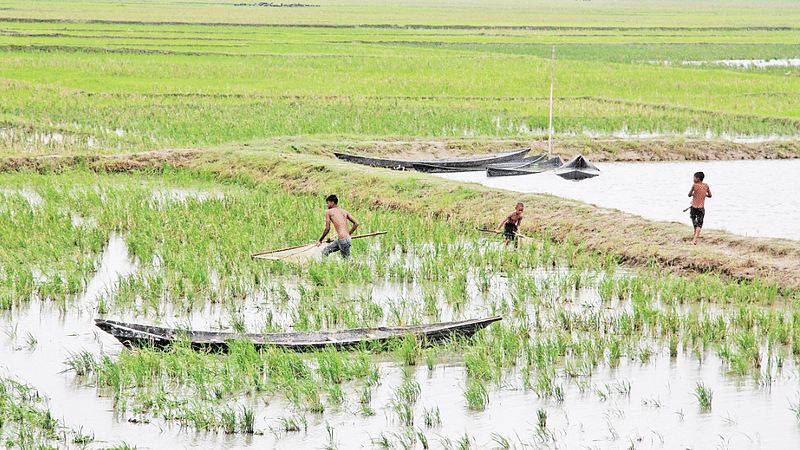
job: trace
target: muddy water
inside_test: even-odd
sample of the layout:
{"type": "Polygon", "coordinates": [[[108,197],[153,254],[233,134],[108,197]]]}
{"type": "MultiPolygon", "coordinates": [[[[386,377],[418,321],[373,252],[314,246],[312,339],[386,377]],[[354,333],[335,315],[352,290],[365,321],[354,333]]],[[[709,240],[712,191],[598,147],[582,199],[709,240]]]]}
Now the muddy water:
{"type": "MultiPolygon", "coordinates": [[[[799,402],[798,365],[789,357],[771,371],[772,381],[769,385],[726,374],[724,366],[711,349],[698,355],[682,349],[675,358],[656,350],[647,363],[624,358],[616,369],[601,364],[590,377],[568,378],[557,372],[556,383],[564,388],[564,401],[539,396],[525,385],[523,373],[515,372],[504,376],[502,385],[489,384],[489,403],[485,411],[472,411],[465,406],[463,391],[470,382],[458,355],[451,355],[430,370],[423,364],[408,370],[383,356],[376,356],[381,383],[374,391],[371,405],[377,414],[366,418],[359,413],[357,386],[343,385],[347,398],[344,406],[327,408],[323,414],[305,413],[309,429],[290,433],[280,432],[280,419],[297,413],[280,395],[266,402],[255,399],[256,427],[263,435],[229,435],[185,429],[157,419],[148,424],[129,423],[132,413],[114,413],[111,398],[98,397],[96,389],[78,384],[71,373],[62,373],[64,361],[73,353],[86,350],[95,354],[125,351],[117,341],[93,326],[98,296],[113,288],[115,281],[139,269],[128,257],[123,238],[115,236],[101,259],[100,268],[84,294],[64,313],[54,304],[34,299],[28,307],[0,316],[0,328],[7,331],[0,352],[0,373],[37,387],[56,418],[98,440],[90,448],[124,444],[141,449],[182,448],[226,449],[247,448],[305,449],[310,448],[373,448],[376,440],[386,439],[395,448],[406,448],[409,436],[390,406],[395,390],[409,377],[419,383],[422,395],[414,406],[414,433],[422,432],[431,448],[496,448],[503,439],[514,448],[560,448],[635,449],[700,448],[751,449],[785,448],[800,441],[800,429],[790,405],[799,402]],[[692,392],[700,381],[713,391],[712,410],[701,410],[692,392]],[[438,409],[442,424],[429,428],[423,422],[424,411],[438,409]],[[545,429],[538,427],[538,410],[547,413],[545,429]],[[37,343],[29,345],[31,335],[37,343]]],[[[373,298],[383,299],[384,305],[405,300],[418,301],[424,287],[418,284],[383,282],[370,287],[373,298]]],[[[467,315],[487,314],[490,303],[508,294],[508,280],[494,275],[489,295],[470,286],[473,308],[467,315]]],[[[602,303],[594,289],[581,289],[564,298],[576,309],[589,309],[602,303]]],[[[205,327],[223,319],[221,311],[211,308],[173,320],[205,327]]],[[[255,292],[243,315],[257,318],[265,294],[255,292]]],[[[298,280],[286,278],[270,280],[285,286],[293,298],[298,280]]],[[[529,275],[536,277],[559,277],[560,273],[542,269],[529,275]]],[[[424,448],[419,441],[407,448],[424,448]]]]}
{"type": "Polygon", "coordinates": [[[744,236],[770,237],[800,240],[800,159],[788,160],[763,160],[640,163],[597,163],[602,173],[598,177],[577,182],[564,180],[552,173],[507,177],[487,177],[484,172],[469,172],[440,175],[448,179],[479,183],[491,187],[526,193],[546,193],[635,214],[650,220],[681,222],[691,226],[688,212],[681,212],[691,203],[687,195],[691,187],[693,174],[698,171],[703,171],[713,194],[712,198],[706,200],[706,216],[704,228],[724,230],[744,236]]]}

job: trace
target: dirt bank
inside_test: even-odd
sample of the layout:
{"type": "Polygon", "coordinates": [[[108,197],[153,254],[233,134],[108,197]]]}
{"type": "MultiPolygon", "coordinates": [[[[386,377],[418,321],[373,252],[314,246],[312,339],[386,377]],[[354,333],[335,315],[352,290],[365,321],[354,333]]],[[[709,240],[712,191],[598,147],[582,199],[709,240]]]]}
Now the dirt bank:
{"type": "MultiPolygon", "coordinates": [[[[345,192],[350,198],[371,204],[375,208],[386,208],[431,215],[440,220],[449,220],[468,228],[498,224],[512,203],[523,200],[526,204],[525,233],[545,235],[556,241],[572,241],[604,253],[610,253],[620,260],[632,265],[656,264],[666,270],[687,275],[709,272],[717,273],[734,282],[753,281],[778,284],[784,294],[796,295],[800,285],[800,241],[745,237],[714,230],[705,230],[699,245],[691,245],[691,227],[686,224],[650,221],[630,214],[547,195],[514,193],[454,182],[416,172],[401,172],[358,166],[340,161],[332,155],[333,151],[344,151],[341,147],[316,146],[313,152],[285,152],[285,146],[297,144],[281,142],[229,146],[211,149],[184,149],[105,157],[85,157],[7,158],[0,161],[0,170],[51,172],[77,167],[116,172],[159,169],[167,165],[216,173],[222,178],[234,178],[279,184],[287,191],[315,195],[326,192],[345,192]]],[[[382,147],[391,147],[397,151],[380,153],[407,156],[433,155],[440,157],[479,153],[478,149],[516,149],[519,143],[470,144],[469,149],[431,141],[397,142],[375,141],[346,149],[355,153],[378,154],[382,147]]]]}

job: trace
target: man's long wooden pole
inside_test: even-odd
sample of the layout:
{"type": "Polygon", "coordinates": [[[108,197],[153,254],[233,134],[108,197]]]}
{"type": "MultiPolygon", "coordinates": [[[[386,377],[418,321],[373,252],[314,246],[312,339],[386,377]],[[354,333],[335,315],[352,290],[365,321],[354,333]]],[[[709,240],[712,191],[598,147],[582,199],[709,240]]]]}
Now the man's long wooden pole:
{"type": "MultiPolygon", "coordinates": [[[[275,250],[251,254],[251,259],[260,256],[283,251],[295,249],[303,247],[310,245],[309,243],[301,245],[275,250]]],[[[359,235],[351,236],[351,239],[354,239],[379,235],[387,234],[387,231],[378,231],[380,232],[375,232],[364,234],[359,235]]],[[[332,238],[330,238],[325,242],[332,242],[332,238]]]]}

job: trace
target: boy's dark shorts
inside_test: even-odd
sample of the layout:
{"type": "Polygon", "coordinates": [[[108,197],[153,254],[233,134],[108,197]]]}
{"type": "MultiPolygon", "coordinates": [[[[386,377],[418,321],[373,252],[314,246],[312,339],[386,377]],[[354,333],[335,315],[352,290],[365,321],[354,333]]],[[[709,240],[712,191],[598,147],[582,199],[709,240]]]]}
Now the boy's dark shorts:
{"type": "Polygon", "coordinates": [[[705,210],[704,208],[700,208],[690,207],[690,218],[695,228],[702,228],[704,220],[705,210]]]}

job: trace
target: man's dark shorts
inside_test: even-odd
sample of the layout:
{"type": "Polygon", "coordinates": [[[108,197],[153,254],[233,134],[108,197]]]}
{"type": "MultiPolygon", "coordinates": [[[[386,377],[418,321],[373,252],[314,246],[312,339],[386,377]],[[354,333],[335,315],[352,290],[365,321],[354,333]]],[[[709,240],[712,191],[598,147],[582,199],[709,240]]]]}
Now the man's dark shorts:
{"type": "Polygon", "coordinates": [[[702,228],[704,220],[705,210],[704,208],[700,208],[690,207],[690,217],[695,228],[702,228]]]}
{"type": "Polygon", "coordinates": [[[518,227],[515,225],[507,222],[504,227],[504,231],[503,233],[505,237],[505,239],[509,241],[513,241],[516,240],[517,236],[517,231],[518,227]]]}

